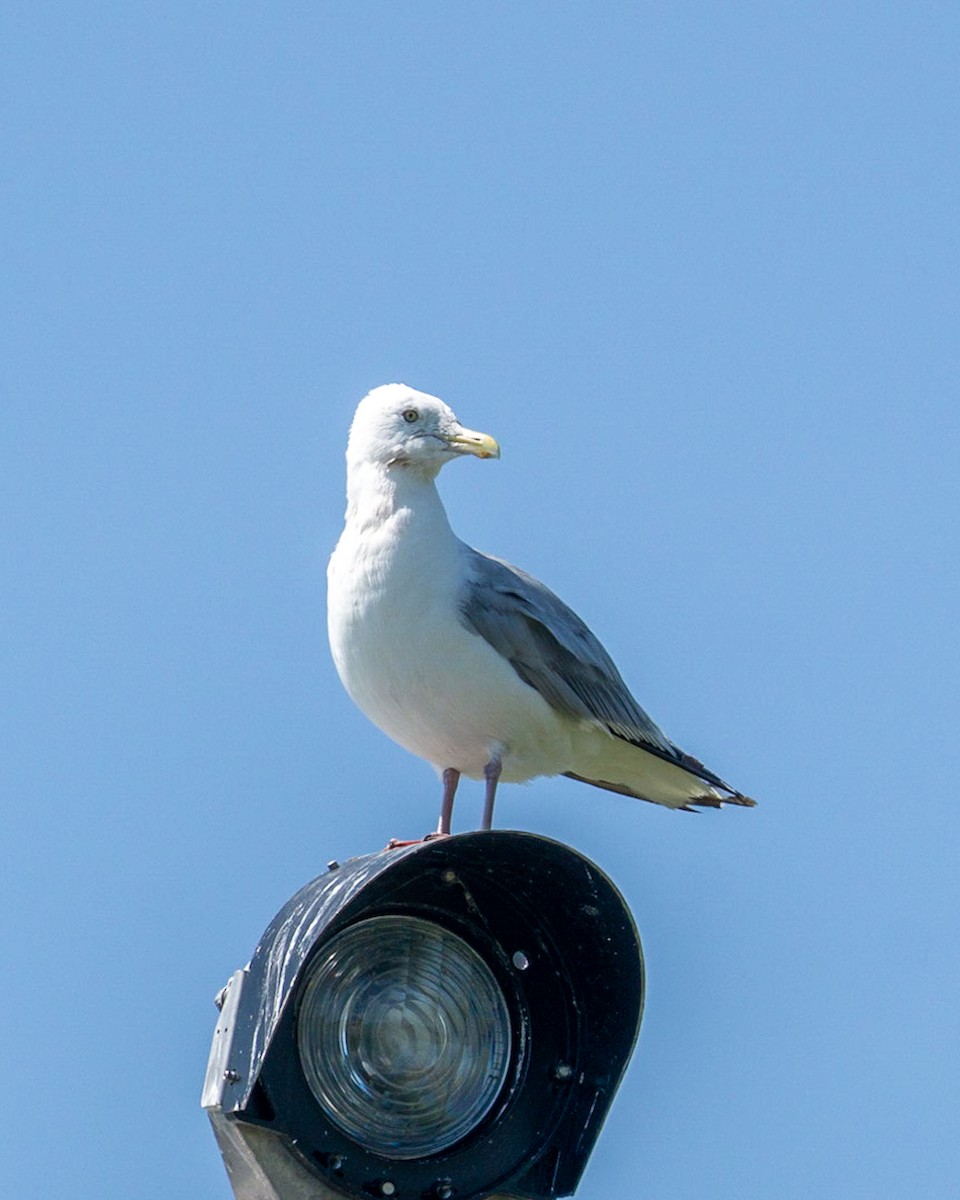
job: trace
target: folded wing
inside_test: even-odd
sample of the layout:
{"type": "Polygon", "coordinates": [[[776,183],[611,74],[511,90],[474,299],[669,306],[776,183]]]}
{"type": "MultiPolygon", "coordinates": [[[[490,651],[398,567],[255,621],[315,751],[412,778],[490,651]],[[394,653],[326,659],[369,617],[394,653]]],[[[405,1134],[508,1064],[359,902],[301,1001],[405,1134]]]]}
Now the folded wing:
{"type": "MultiPolygon", "coordinates": [[[[753,803],[671,742],[633,697],[608,653],[584,622],[542,582],[504,561],[465,547],[468,558],[467,584],[461,597],[461,611],[465,624],[484,639],[510,663],[520,678],[536,690],[559,714],[598,725],[614,737],[675,766],[709,785],[691,798],[689,803],[717,807],[722,802],[746,804],[753,803]]],[[[623,784],[570,773],[576,779],[644,799],[654,799],[623,784]]]]}

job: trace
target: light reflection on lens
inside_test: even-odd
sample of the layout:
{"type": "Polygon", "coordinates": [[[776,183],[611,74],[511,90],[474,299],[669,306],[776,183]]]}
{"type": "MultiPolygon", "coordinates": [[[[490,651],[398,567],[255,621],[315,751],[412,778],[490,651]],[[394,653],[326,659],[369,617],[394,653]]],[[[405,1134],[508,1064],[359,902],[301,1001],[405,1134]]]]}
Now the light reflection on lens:
{"type": "Polygon", "coordinates": [[[357,922],[325,944],[312,964],[300,1006],[297,1028],[298,1048],[307,1082],[325,1113],[343,1132],[373,1152],[399,1159],[421,1157],[444,1150],[468,1134],[492,1107],[508,1072],[511,1045],[510,1018],[502,991],[482,958],[461,938],[430,920],[389,914],[357,922]]]}

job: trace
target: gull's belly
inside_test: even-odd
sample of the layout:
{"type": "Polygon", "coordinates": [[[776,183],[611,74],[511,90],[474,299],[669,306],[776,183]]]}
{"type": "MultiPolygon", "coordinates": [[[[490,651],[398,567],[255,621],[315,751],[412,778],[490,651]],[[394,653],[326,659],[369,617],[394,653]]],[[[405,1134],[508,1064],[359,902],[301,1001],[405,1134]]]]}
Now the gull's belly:
{"type": "Polygon", "coordinates": [[[518,782],[543,774],[555,774],[569,767],[572,723],[556,714],[537,692],[518,677],[512,667],[484,639],[460,624],[452,593],[437,601],[436,592],[411,604],[409,593],[400,600],[394,592],[391,600],[367,593],[363,606],[330,607],[330,634],[334,660],[345,688],[359,708],[393,740],[441,769],[454,767],[470,778],[482,778],[483,767],[495,753],[502,757],[504,781],[518,782]]]}

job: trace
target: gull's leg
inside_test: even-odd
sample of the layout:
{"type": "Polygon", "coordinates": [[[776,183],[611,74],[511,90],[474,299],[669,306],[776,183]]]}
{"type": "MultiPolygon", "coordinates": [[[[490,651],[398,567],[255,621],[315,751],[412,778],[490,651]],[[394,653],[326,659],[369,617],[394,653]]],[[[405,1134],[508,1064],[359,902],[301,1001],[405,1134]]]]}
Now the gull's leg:
{"type": "Polygon", "coordinates": [[[437,831],[438,835],[449,835],[451,830],[451,822],[454,799],[460,777],[460,772],[453,768],[447,768],[442,772],[443,792],[441,809],[438,827],[437,831]]]}
{"type": "Polygon", "coordinates": [[[502,770],[502,763],[499,755],[495,755],[484,767],[485,791],[485,797],[481,829],[489,831],[492,827],[493,811],[498,781],[502,770]]]}

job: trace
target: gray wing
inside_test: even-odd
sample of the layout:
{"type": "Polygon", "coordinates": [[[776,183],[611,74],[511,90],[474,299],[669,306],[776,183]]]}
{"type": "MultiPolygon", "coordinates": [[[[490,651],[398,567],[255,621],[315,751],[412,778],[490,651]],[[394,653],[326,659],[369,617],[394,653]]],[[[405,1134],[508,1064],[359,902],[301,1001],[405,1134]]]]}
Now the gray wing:
{"type": "Polygon", "coordinates": [[[503,561],[468,548],[468,581],[460,601],[464,622],[509,661],[518,675],[560,713],[601,724],[612,734],[653,753],[685,766],[686,756],[674,746],[632,696],[608,653],[583,621],[569,607],[537,579],[503,561]]]}
{"type": "MultiPolygon", "coordinates": [[[[727,795],[707,791],[690,799],[690,805],[716,807],[725,802],[752,807],[756,802],[734,789],[696,759],[673,744],[634,699],[607,652],[585,623],[540,581],[504,561],[464,546],[469,571],[459,603],[465,626],[481,636],[510,663],[520,678],[540,693],[553,708],[572,717],[595,722],[611,734],[677,766],[727,795]]],[[[590,779],[568,772],[572,778],[626,794],[648,799],[628,787],[590,779]]]]}

